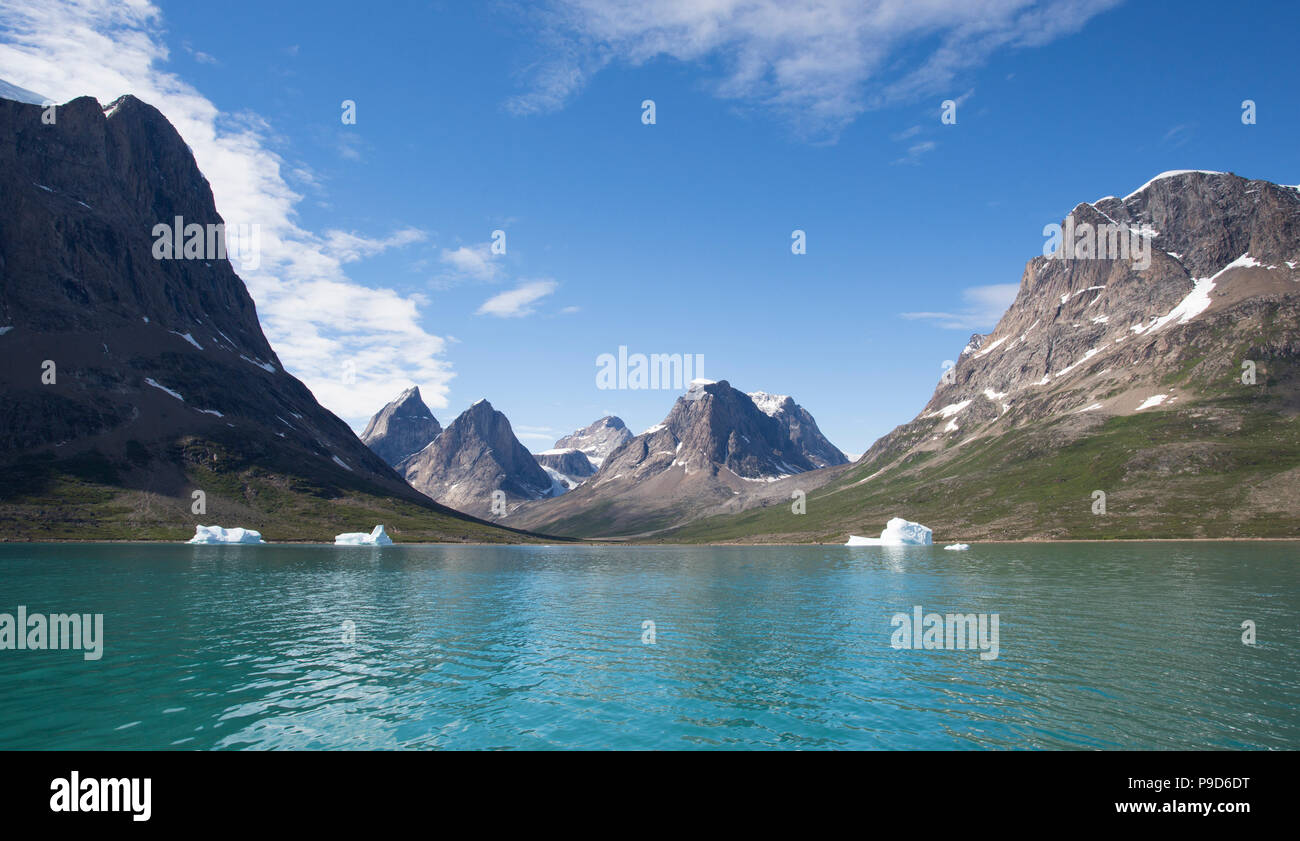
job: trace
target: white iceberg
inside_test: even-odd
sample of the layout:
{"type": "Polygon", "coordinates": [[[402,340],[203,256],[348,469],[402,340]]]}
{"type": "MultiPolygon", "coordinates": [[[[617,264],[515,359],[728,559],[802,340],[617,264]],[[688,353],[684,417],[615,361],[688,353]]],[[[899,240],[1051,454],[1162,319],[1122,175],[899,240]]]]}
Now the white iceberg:
{"type": "Polygon", "coordinates": [[[380,546],[393,544],[391,538],[386,534],[384,525],[380,524],[375,526],[371,533],[345,533],[337,535],[334,541],[336,545],[369,545],[380,546]]]}
{"type": "Polygon", "coordinates": [[[187,542],[191,544],[260,544],[264,542],[259,531],[238,527],[228,529],[218,526],[207,526],[197,525],[195,536],[187,542]]]}
{"type": "Polygon", "coordinates": [[[945,550],[960,551],[964,551],[969,549],[971,545],[964,543],[957,543],[945,546],[944,547],[945,550]]]}
{"type": "Polygon", "coordinates": [[[932,530],[924,525],[896,517],[889,520],[879,538],[874,538],[851,535],[845,546],[910,545],[932,545],[932,530]]]}

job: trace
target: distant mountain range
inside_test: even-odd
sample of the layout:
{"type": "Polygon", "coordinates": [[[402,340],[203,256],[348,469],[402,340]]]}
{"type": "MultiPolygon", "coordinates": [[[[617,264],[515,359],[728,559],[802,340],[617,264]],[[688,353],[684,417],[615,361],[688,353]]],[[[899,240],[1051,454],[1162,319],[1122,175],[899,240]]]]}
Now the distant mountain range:
{"type": "Polygon", "coordinates": [[[1289,535],[1300,533],[1293,502],[1300,485],[1300,394],[1296,380],[1300,325],[1300,194],[1297,189],[1223,173],[1182,171],[1161,174],[1123,199],[1112,197],[1078,205],[1060,225],[1060,249],[1028,261],[1017,298],[991,334],[973,335],[918,416],[879,440],[853,464],[821,434],[812,416],[787,396],[740,392],[725,382],[693,382],[662,423],[633,438],[607,417],[535,457],[564,487],[512,497],[510,523],[549,533],[582,537],[684,540],[812,540],[842,542],[849,532],[871,533],[896,513],[932,525],[942,538],[1289,535]],[[592,473],[575,457],[581,452],[596,469],[592,473]],[[604,435],[605,447],[582,447],[604,435]]]}
{"type": "MultiPolygon", "coordinates": [[[[619,417],[605,417],[557,441],[554,449],[530,455],[514,436],[507,418],[485,401],[477,402],[441,433],[422,426],[428,442],[421,451],[396,464],[415,488],[461,511],[555,533],[601,536],[683,521],[679,510],[720,511],[734,507],[737,496],[749,494],[751,482],[763,484],[848,461],[821,433],[811,415],[787,396],[742,393],[725,382],[697,381],[677,401],[663,423],[634,438],[619,417]],[[598,524],[589,514],[598,509],[598,524]]],[[[409,390],[373,417],[365,435],[373,448],[387,447],[387,438],[372,432],[380,428],[394,430],[399,410],[420,418],[433,417],[409,390]]],[[[419,442],[412,439],[398,450],[419,442]]]]}
{"type": "Polygon", "coordinates": [[[104,108],[87,96],[59,106],[57,125],[44,125],[41,106],[0,99],[0,461],[0,539],[184,537],[199,523],[250,526],[275,539],[321,539],[383,523],[397,540],[536,540],[539,533],[567,538],[843,542],[849,533],[874,534],[893,515],[926,523],[940,540],[1001,538],[1299,536],[1295,499],[1300,486],[1300,202],[1298,189],[1218,172],[1165,172],[1127,196],[1080,204],[1061,223],[1057,253],[1028,261],[1016,299],[991,333],[973,335],[920,413],[879,440],[851,465],[792,397],[698,379],[676,398],[662,422],[635,436],[618,417],[605,416],[534,455],[519,442],[506,416],[481,399],[443,428],[413,386],[377,412],[359,438],[285,370],[260,329],[253,300],[225,257],[158,258],[154,229],[177,218],[202,226],[221,224],[209,188],[180,136],[156,110],[128,95],[104,108]]]}

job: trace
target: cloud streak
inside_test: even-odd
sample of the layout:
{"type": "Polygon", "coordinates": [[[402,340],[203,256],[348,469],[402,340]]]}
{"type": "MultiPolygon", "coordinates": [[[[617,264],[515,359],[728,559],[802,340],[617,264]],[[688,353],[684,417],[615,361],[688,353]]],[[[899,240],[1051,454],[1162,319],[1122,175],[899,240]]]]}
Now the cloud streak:
{"type": "Polygon", "coordinates": [[[662,57],[721,69],[708,84],[716,96],[768,109],[787,119],[801,135],[834,135],[866,110],[944,90],[964,71],[979,65],[999,50],[1039,46],[1079,30],[1093,17],[1123,0],[749,0],[683,2],[679,0],[552,0],[543,14],[546,54],[524,72],[530,89],[506,102],[506,108],[518,114],[532,114],[560,109],[603,69],[615,63],[637,66],[662,57]]]}
{"type": "Polygon", "coordinates": [[[558,286],[554,280],[538,280],[523,283],[515,288],[498,294],[490,298],[481,305],[477,311],[478,315],[490,315],[503,318],[522,317],[533,313],[535,309],[534,304],[541,299],[553,293],[558,286]]]}
{"type": "Polygon", "coordinates": [[[905,312],[900,314],[904,319],[929,321],[942,328],[981,331],[991,330],[1014,301],[1019,289],[1019,284],[1011,283],[970,287],[964,290],[962,295],[965,306],[954,312],[905,312]]]}

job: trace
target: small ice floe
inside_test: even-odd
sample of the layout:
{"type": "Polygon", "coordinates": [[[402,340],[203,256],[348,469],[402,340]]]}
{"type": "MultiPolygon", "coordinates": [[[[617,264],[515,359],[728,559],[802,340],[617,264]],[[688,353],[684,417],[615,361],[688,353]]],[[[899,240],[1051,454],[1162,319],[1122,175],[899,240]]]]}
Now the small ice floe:
{"type": "Polygon", "coordinates": [[[970,545],[965,543],[957,543],[944,546],[944,550],[957,551],[962,551],[969,550],[970,545]]]}
{"type": "Polygon", "coordinates": [[[334,541],[336,545],[365,545],[384,546],[393,544],[391,538],[386,534],[384,525],[380,524],[375,526],[371,533],[345,533],[337,535],[334,541]]]}
{"type": "Polygon", "coordinates": [[[240,527],[227,529],[219,526],[207,526],[197,525],[195,536],[187,542],[191,544],[259,544],[264,543],[260,532],[240,527]]]}
{"type": "Polygon", "coordinates": [[[864,537],[851,535],[845,546],[902,545],[932,545],[932,531],[929,527],[897,517],[889,520],[879,538],[864,537]]]}

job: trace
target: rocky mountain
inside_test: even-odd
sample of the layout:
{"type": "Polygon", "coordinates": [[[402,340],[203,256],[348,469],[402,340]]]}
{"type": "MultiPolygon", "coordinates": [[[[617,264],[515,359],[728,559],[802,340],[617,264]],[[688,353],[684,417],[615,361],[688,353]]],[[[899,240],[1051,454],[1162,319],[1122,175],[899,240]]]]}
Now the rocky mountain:
{"type": "Polygon", "coordinates": [[[443,504],[463,512],[491,519],[506,518],[521,501],[541,499],[564,489],[555,487],[552,478],[517,439],[507,418],[486,400],[479,400],[459,416],[425,447],[398,465],[411,486],[443,504]],[[494,504],[494,492],[503,493],[494,504]]]}
{"type": "Polygon", "coordinates": [[[395,467],[407,458],[425,447],[441,433],[442,427],[423,401],[418,386],[406,390],[371,418],[361,437],[361,441],[391,466],[395,467]]]}
{"type": "Polygon", "coordinates": [[[159,259],[155,227],[182,217],[186,225],[220,225],[211,191],[183,139],[156,109],[128,95],[105,107],[86,96],[59,106],[54,124],[43,123],[41,106],[0,99],[0,390],[0,538],[188,538],[198,523],[253,527],[272,539],[331,539],[335,533],[383,522],[397,539],[519,539],[513,535],[441,507],[410,487],[283,367],[261,330],[253,301],[228,260],[206,251],[187,259],[159,259]]]}
{"type": "MultiPolygon", "coordinates": [[[[611,450],[595,475],[572,492],[560,498],[523,506],[517,521],[530,528],[544,523],[551,533],[602,537],[640,535],[712,512],[737,508],[741,499],[762,495],[771,483],[817,470],[819,465],[790,436],[790,425],[757,405],[752,397],[723,382],[696,380],[677,401],[663,422],[611,450]]],[[[809,414],[803,431],[821,436],[809,414]]],[[[788,416],[803,421],[793,404],[790,400],[788,416]]]]}
{"type": "Polygon", "coordinates": [[[794,402],[790,396],[774,395],[759,391],[750,393],[750,397],[759,409],[780,423],[786,435],[811,463],[820,468],[845,464],[848,460],[842,452],[823,436],[811,414],[794,402]]]}
{"type": "Polygon", "coordinates": [[[701,521],[671,533],[678,539],[844,540],[848,532],[868,533],[895,514],[933,526],[937,540],[1002,538],[1300,536],[1295,500],[1300,492],[1300,196],[1295,188],[1225,173],[1182,171],[1161,174],[1122,199],[1111,196],[1076,206],[1061,225],[1060,248],[1050,257],[1036,256],[1025,266],[1017,298],[990,334],[973,336],[920,414],[879,440],[850,469],[840,469],[807,500],[807,515],[798,516],[768,500],[765,510],[701,521]]]}
{"type": "Polygon", "coordinates": [[[613,416],[606,416],[594,422],[590,425],[556,441],[554,445],[554,450],[575,449],[581,450],[593,465],[598,467],[611,452],[633,437],[622,420],[613,416]]]}
{"type": "Polygon", "coordinates": [[[582,450],[574,448],[555,449],[533,454],[538,463],[564,491],[572,490],[596,473],[596,468],[582,450]]]}
{"type": "Polygon", "coordinates": [[[545,468],[551,468],[567,476],[583,479],[595,474],[596,468],[582,450],[574,448],[555,449],[533,454],[539,464],[545,468]]]}

